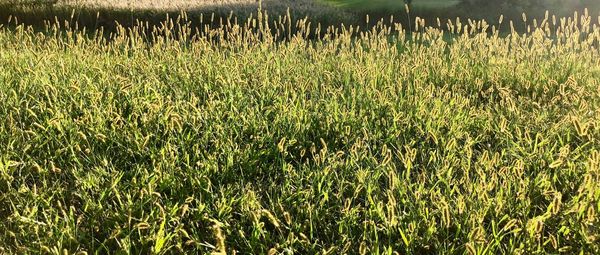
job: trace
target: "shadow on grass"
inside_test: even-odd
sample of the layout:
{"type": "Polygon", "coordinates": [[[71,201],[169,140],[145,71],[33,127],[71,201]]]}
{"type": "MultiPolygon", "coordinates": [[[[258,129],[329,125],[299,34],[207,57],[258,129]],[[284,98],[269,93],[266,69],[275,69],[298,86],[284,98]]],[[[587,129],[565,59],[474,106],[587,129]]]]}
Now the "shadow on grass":
{"type": "MultiPolygon", "coordinates": [[[[443,28],[448,20],[455,20],[458,16],[462,19],[485,19],[492,25],[497,25],[500,14],[505,14],[505,20],[514,20],[517,27],[525,30],[526,26],[520,26],[522,10],[495,8],[491,6],[470,6],[463,4],[457,4],[441,7],[429,8],[416,5],[408,14],[404,9],[394,8],[347,8],[337,7],[333,4],[328,4],[324,1],[296,1],[262,0],[262,9],[268,13],[271,20],[276,21],[282,16],[291,15],[293,25],[297,20],[307,17],[314,27],[318,22],[324,28],[333,25],[347,24],[357,25],[364,29],[368,29],[381,19],[389,25],[391,16],[405,27],[413,25],[416,17],[425,20],[427,26],[432,26],[436,27],[439,19],[443,28]],[[370,18],[366,19],[367,13],[370,18]]],[[[79,28],[89,31],[95,31],[100,28],[108,34],[115,31],[118,26],[130,27],[136,25],[140,21],[152,25],[159,25],[169,18],[175,18],[181,15],[182,11],[176,11],[138,8],[133,10],[95,7],[77,7],[46,4],[34,4],[20,5],[4,3],[0,0],[0,24],[9,27],[19,24],[31,25],[36,29],[42,30],[49,24],[57,22],[63,25],[66,20],[69,24],[77,24],[79,28]]],[[[207,4],[201,8],[187,9],[186,13],[189,23],[192,27],[201,27],[207,25],[218,26],[229,18],[242,24],[251,15],[256,16],[259,5],[258,1],[248,1],[247,3],[225,4],[207,4]]],[[[545,12],[544,8],[527,11],[530,22],[534,18],[542,20],[545,12]]],[[[591,8],[590,15],[600,14],[600,4],[591,8]]],[[[584,6],[576,6],[581,9],[573,9],[582,12],[584,6]]],[[[509,29],[506,25],[500,29],[509,29]]],[[[564,12],[558,15],[568,15],[564,12]]]]}
{"type": "MultiPolygon", "coordinates": [[[[66,20],[70,24],[77,24],[79,28],[85,28],[90,32],[102,27],[106,32],[115,31],[118,25],[126,27],[134,26],[140,21],[154,25],[158,25],[169,18],[175,18],[183,14],[182,11],[147,9],[140,8],[132,10],[122,9],[114,9],[103,7],[78,7],[37,4],[21,5],[0,3],[0,24],[7,26],[13,26],[18,23],[32,26],[37,29],[42,29],[49,24],[59,22],[63,25],[66,20]]],[[[281,16],[290,14],[293,20],[309,17],[313,24],[320,23],[324,26],[353,23],[357,22],[356,16],[338,8],[317,3],[307,3],[290,6],[277,0],[267,0],[262,3],[262,8],[272,20],[277,20],[281,16]]],[[[220,4],[206,5],[201,8],[186,9],[185,13],[192,27],[203,26],[208,24],[217,25],[230,18],[241,23],[249,17],[255,17],[259,8],[258,1],[244,4],[220,4]]]]}

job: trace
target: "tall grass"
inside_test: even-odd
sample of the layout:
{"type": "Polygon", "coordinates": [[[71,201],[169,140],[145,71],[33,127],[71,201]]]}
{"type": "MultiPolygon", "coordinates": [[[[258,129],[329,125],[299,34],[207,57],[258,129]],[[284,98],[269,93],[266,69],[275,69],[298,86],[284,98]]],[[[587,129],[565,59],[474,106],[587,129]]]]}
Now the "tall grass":
{"type": "Polygon", "coordinates": [[[417,19],[414,33],[386,20],[368,30],[347,26],[320,28],[306,20],[292,23],[287,16],[274,23],[262,11],[245,21],[224,20],[221,26],[190,28],[184,15],[159,27],[138,26],[120,29],[107,39],[99,32],[77,30],[75,24],[50,24],[43,33],[22,25],[0,27],[0,220],[0,253],[101,253],[165,254],[176,253],[253,254],[397,254],[600,253],[600,221],[600,89],[599,19],[585,15],[529,21],[528,34],[514,31],[505,37],[482,21],[450,21],[430,26],[417,19]]]}

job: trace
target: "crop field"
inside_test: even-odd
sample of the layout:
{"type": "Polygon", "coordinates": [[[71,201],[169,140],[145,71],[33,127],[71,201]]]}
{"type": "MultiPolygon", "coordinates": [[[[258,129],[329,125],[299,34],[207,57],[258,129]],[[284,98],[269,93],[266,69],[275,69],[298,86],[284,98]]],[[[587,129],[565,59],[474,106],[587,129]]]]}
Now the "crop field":
{"type": "Polygon", "coordinates": [[[387,19],[367,29],[341,25],[327,29],[305,20],[270,17],[259,11],[247,20],[224,20],[220,26],[190,27],[185,15],[152,28],[145,24],[119,30],[108,37],[97,31],[84,31],[68,21],[51,24],[43,30],[13,23],[0,27],[0,254],[462,254],[600,254],[600,20],[585,13],[562,19],[549,15],[543,20],[527,20],[527,33],[519,33],[507,19],[498,23],[512,32],[504,36],[482,21],[455,20],[426,25],[417,18],[412,31],[387,19]]]}

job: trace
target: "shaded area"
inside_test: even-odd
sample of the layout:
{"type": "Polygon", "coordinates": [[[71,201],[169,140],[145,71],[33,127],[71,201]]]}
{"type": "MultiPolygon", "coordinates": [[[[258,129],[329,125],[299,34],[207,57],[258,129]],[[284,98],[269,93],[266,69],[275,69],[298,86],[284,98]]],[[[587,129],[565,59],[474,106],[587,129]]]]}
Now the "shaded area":
{"type": "MultiPolygon", "coordinates": [[[[589,14],[593,17],[600,15],[600,4],[589,0],[573,0],[561,1],[559,5],[549,0],[535,0],[521,1],[517,4],[510,2],[516,0],[492,0],[488,1],[472,0],[415,0],[407,14],[404,1],[378,0],[367,1],[361,0],[268,0],[262,1],[240,0],[207,1],[197,0],[198,4],[189,4],[181,7],[185,12],[190,25],[194,28],[201,28],[205,26],[216,27],[229,20],[243,23],[250,17],[256,17],[258,9],[261,8],[268,14],[271,21],[277,23],[282,16],[291,15],[290,23],[294,24],[307,16],[313,27],[320,23],[323,30],[329,26],[338,26],[342,24],[359,26],[363,29],[368,29],[382,19],[387,25],[391,20],[401,23],[405,27],[415,27],[415,18],[420,17],[429,26],[444,25],[449,20],[455,20],[458,16],[462,19],[485,19],[492,25],[498,25],[499,16],[504,14],[504,20],[514,20],[517,30],[525,31],[527,26],[522,24],[522,13],[526,11],[529,24],[535,19],[542,20],[547,9],[558,16],[572,16],[574,10],[583,13],[584,8],[589,8],[589,14]]],[[[140,21],[146,23],[151,27],[160,24],[169,18],[177,18],[183,13],[173,4],[161,7],[157,5],[145,5],[143,0],[140,5],[129,8],[123,8],[126,4],[115,5],[116,8],[109,7],[108,0],[97,6],[90,5],[94,0],[77,1],[72,5],[73,0],[29,0],[7,1],[0,0],[0,25],[11,26],[18,24],[30,25],[41,31],[51,24],[58,22],[64,26],[65,22],[92,31],[102,28],[106,34],[116,31],[118,26],[130,27],[136,25],[140,21]]],[[[505,25],[499,27],[505,32],[510,30],[509,26],[505,25]]]]}
{"type": "MultiPolygon", "coordinates": [[[[600,1],[592,0],[412,0],[411,13],[413,17],[417,16],[429,21],[429,25],[438,18],[443,19],[453,19],[457,17],[468,19],[484,19],[492,24],[496,23],[500,15],[504,15],[505,20],[511,20],[520,21],[524,12],[531,18],[544,18],[546,11],[559,17],[568,16],[572,16],[574,12],[583,13],[586,7],[590,15],[594,17],[600,14],[600,1]]],[[[361,0],[330,0],[328,1],[338,7],[360,13],[364,16],[367,13],[375,17],[386,16],[393,14],[405,14],[405,1],[391,0],[373,0],[369,1],[361,0]]]]}
{"type": "MultiPolygon", "coordinates": [[[[182,11],[172,9],[142,8],[129,9],[119,8],[115,9],[104,6],[77,6],[54,4],[48,4],[44,2],[28,3],[0,2],[0,24],[15,24],[15,19],[20,24],[32,25],[36,27],[42,28],[50,21],[68,21],[72,24],[76,23],[82,28],[95,29],[101,27],[108,31],[113,31],[118,24],[127,27],[135,25],[137,20],[147,22],[151,25],[158,25],[169,17],[176,17],[182,14],[182,11]]],[[[257,11],[260,7],[275,20],[280,16],[289,14],[295,19],[310,17],[311,21],[325,25],[330,25],[342,23],[353,23],[357,21],[355,16],[349,12],[325,3],[310,1],[284,1],[268,0],[261,3],[252,1],[228,3],[207,3],[199,7],[184,9],[192,26],[203,25],[210,23],[217,25],[223,20],[230,18],[242,21],[252,15],[256,16],[257,11]]]]}

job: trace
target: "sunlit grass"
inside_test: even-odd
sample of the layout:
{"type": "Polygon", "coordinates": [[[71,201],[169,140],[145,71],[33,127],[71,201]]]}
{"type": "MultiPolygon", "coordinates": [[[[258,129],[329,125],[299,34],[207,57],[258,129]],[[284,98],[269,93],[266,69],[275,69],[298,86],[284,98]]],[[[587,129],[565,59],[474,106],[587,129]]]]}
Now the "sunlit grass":
{"type": "Polygon", "coordinates": [[[43,33],[21,25],[0,28],[0,214],[0,253],[18,254],[125,253],[141,254],[200,253],[233,254],[545,254],[549,253],[592,254],[600,253],[600,109],[600,24],[597,18],[579,14],[569,19],[529,20],[529,33],[512,32],[504,37],[483,22],[453,20],[429,27],[417,20],[414,33],[386,21],[367,31],[348,26],[317,29],[319,25],[283,16],[274,23],[263,13],[256,13],[247,21],[224,20],[221,26],[190,28],[185,15],[153,28],[143,25],[121,29],[107,39],[102,32],[78,31],[73,24],[50,25],[43,33]]]}

